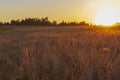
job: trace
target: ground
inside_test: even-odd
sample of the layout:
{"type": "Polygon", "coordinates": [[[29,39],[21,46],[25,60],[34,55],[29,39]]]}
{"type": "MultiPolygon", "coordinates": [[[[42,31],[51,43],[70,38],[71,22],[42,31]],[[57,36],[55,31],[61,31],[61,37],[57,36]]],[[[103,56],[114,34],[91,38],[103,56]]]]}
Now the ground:
{"type": "Polygon", "coordinates": [[[87,26],[79,27],[28,27],[24,26],[26,27],[12,27],[0,28],[0,79],[3,80],[119,80],[120,78],[120,47],[120,29],[119,27],[115,28],[109,27],[111,28],[97,27],[85,27],[87,26]]]}

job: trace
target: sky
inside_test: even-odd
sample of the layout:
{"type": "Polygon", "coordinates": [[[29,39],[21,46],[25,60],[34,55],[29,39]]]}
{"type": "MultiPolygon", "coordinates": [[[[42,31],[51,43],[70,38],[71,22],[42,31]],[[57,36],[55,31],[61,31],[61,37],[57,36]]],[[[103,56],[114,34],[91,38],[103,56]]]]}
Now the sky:
{"type": "MultiPolygon", "coordinates": [[[[116,7],[116,8],[119,14],[120,6],[119,7],[120,0],[0,0],[0,21],[7,22],[5,21],[10,21],[12,19],[23,19],[29,17],[34,17],[32,18],[38,17],[36,18],[47,17],[45,16],[49,17],[50,20],[57,20],[59,22],[63,20],[68,21],[82,21],[93,22],[98,9],[102,6],[105,5],[116,7]]],[[[118,17],[119,18],[120,14],[118,17]]]]}

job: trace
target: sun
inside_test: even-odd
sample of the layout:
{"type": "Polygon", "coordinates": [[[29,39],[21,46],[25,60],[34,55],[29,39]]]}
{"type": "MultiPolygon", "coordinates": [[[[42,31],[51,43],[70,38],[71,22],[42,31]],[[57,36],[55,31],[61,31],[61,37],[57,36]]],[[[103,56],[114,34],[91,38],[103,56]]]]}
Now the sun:
{"type": "Polygon", "coordinates": [[[117,20],[118,15],[117,11],[114,7],[108,6],[104,6],[100,8],[95,15],[94,23],[98,25],[103,25],[108,26],[112,25],[119,20],[117,20]]]}

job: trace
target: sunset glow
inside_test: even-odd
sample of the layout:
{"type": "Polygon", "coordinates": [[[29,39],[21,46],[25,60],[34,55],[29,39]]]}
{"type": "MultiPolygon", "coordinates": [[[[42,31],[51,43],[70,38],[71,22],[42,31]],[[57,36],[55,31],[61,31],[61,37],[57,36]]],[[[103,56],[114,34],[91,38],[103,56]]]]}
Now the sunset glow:
{"type": "Polygon", "coordinates": [[[95,22],[94,20],[95,24],[97,24],[100,25],[98,24],[103,25],[108,25],[106,26],[112,25],[116,22],[118,22],[118,15],[119,15],[116,9],[111,6],[110,7],[106,6],[104,6],[99,9],[98,10],[98,11],[95,16],[95,22]]]}
{"type": "Polygon", "coordinates": [[[61,20],[68,21],[78,21],[76,22],[82,21],[91,22],[97,24],[110,25],[114,23],[115,22],[120,21],[120,2],[119,0],[1,0],[0,3],[0,21],[7,22],[5,21],[9,21],[13,19],[22,19],[30,17],[34,18],[37,17],[39,18],[44,17],[50,17],[48,18],[52,21],[55,20],[59,22],[63,21],[61,20]]]}

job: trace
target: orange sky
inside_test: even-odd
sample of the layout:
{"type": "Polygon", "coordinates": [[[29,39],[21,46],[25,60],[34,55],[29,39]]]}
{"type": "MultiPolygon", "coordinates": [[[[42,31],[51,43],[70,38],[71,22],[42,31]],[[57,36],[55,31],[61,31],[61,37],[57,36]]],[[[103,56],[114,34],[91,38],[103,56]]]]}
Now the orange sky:
{"type": "MultiPolygon", "coordinates": [[[[108,5],[116,7],[119,11],[120,10],[119,7],[120,7],[119,5],[120,1],[118,0],[0,0],[0,21],[10,21],[12,19],[22,19],[28,17],[36,17],[40,18],[43,17],[47,17],[45,16],[49,17],[50,21],[51,20],[63,21],[61,20],[69,21],[83,21],[94,22],[94,19],[98,9],[102,6],[104,5],[108,5]]],[[[118,16],[119,18],[120,16],[120,15],[118,16]]]]}

